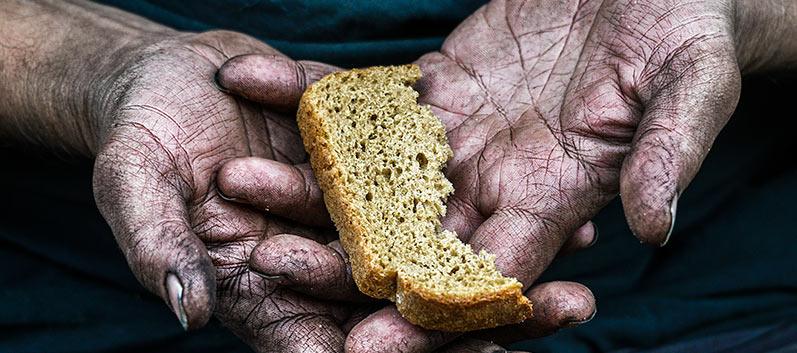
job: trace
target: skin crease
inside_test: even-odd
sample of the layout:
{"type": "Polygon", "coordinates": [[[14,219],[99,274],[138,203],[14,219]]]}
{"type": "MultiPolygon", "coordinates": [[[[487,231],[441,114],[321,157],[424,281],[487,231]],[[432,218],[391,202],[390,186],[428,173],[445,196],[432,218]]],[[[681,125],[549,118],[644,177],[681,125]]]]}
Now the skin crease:
{"type": "MultiPolygon", "coordinates": [[[[303,226],[221,199],[214,182],[219,167],[234,157],[254,156],[289,164],[301,163],[307,160],[295,124],[278,112],[293,110],[304,87],[334,68],[319,63],[291,61],[264,44],[240,33],[217,31],[195,34],[176,32],[125,12],[86,2],[3,2],[0,16],[8,16],[7,36],[0,36],[4,51],[1,91],[8,94],[0,105],[0,132],[30,141],[96,157],[94,183],[96,200],[138,280],[185,318],[188,330],[202,326],[212,313],[258,352],[304,351],[342,351],[346,332],[375,308],[370,304],[350,304],[312,298],[299,291],[314,293],[321,286],[337,292],[346,292],[346,272],[329,271],[324,261],[341,261],[339,245],[324,246],[333,236],[329,229],[303,226]],[[231,57],[246,53],[270,54],[272,59],[263,73],[272,103],[265,107],[220,92],[213,81],[219,66],[231,57]],[[292,289],[278,281],[264,280],[249,270],[250,257],[261,240],[261,249],[286,238],[279,245],[293,254],[292,271],[285,271],[284,282],[312,279],[309,286],[292,289]],[[52,32],[29,30],[44,27],[52,32]]],[[[325,210],[301,214],[308,224],[330,225],[325,210]]]]}
{"type": "Polygon", "coordinates": [[[303,62],[300,76],[295,69],[298,64],[251,37],[221,30],[197,34],[180,33],[118,10],[86,2],[6,2],[0,3],[0,16],[7,25],[0,37],[2,74],[0,110],[0,133],[54,148],[96,157],[94,176],[95,197],[135,275],[144,286],[160,297],[177,312],[185,312],[187,329],[202,327],[212,314],[258,352],[330,352],[342,348],[347,319],[364,317],[350,305],[318,300],[258,277],[248,270],[251,252],[260,241],[282,233],[297,234],[322,243],[331,237],[329,230],[296,225],[220,198],[214,182],[219,167],[231,158],[255,155],[287,163],[298,163],[307,160],[296,128],[277,112],[292,102],[276,97],[279,105],[268,109],[220,92],[212,80],[219,66],[230,57],[245,53],[273,54],[277,59],[267,74],[280,89],[297,97],[305,87],[283,85],[285,74],[309,83],[333,69],[320,63],[303,62]],[[167,290],[167,283],[177,283],[183,290],[167,290]],[[180,299],[172,300],[168,293],[183,293],[180,299]]]}
{"type": "MultiPolygon", "coordinates": [[[[227,58],[244,53],[276,54],[273,50],[246,36],[228,32],[212,32],[196,35],[177,33],[128,14],[85,2],[8,2],[6,36],[0,36],[4,56],[0,129],[3,134],[90,155],[99,151],[95,173],[95,197],[138,278],[147,288],[165,298],[165,274],[175,273],[184,287],[183,298],[189,329],[203,325],[213,308],[220,319],[259,351],[339,349],[344,333],[365,315],[339,303],[329,304],[254,276],[245,268],[258,241],[283,233],[298,234],[321,245],[330,240],[325,231],[294,225],[243,206],[221,201],[212,182],[221,164],[235,157],[258,156],[292,164],[306,160],[294,128],[273,112],[289,110],[291,101],[283,98],[274,110],[222,95],[212,84],[213,73],[227,58]],[[19,72],[35,78],[33,87],[15,86],[32,82],[19,72]],[[25,36],[31,33],[48,33],[34,39],[25,36]],[[19,51],[33,53],[15,57],[19,51]]],[[[671,222],[666,191],[684,189],[732,107],[734,84],[735,60],[700,53],[736,54],[744,68],[766,69],[794,63],[794,20],[793,1],[727,2],[696,1],[679,7],[666,1],[645,8],[643,2],[604,1],[591,20],[588,11],[599,7],[594,1],[584,1],[582,17],[533,1],[530,7],[539,7],[543,26],[536,31],[503,25],[522,17],[497,1],[473,16],[456,33],[472,28],[494,30],[464,49],[443,49],[443,58],[428,57],[420,61],[428,75],[423,87],[443,87],[433,95],[426,88],[424,102],[434,105],[454,134],[470,126],[460,121],[469,114],[482,115],[483,128],[474,128],[474,153],[463,148],[451,169],[485,171],[478,179],[459,171],[459,184],[478,186],[479,202],[462,195],[460,209],[447,219],[447,225],[467,231],[482,217],[511,211],[528,218],[534,195],[507,186],[514,179],[526,182],[537,172],[545,176],[533,191],[556,193],[560,184],[569,187],[552,203],[540,221],[509,225],[510,232],[541,228],[565,234],[583,224],[602,202],[627,185],[623,199],[649,184],[623,179],[637,170],[651,170],[654,175],[637,178],[654,181],[664,196],[635,197],[650,209],[653,230],[636,229],[638,235],[654,243],[661,241],[662,228],[671,222]],[[555,57],[558,66],[529,77],[523,67],[549,51],[527,54],[510,44],[536,48],[550,23],[561,22],[580,32],[584,20],[593,22],[573,70],[566,51],[555,57]],[[667,143],[688,142],[672,150],[688,157],[676,161],[677,182],[654,163],[629,164],[618,172],[616,166],[625,152],[647,156],[656,137],[667,143]],[[484,44],[500,44],[497,52],[510,59],[506,79],[513,87],[496,90],[492,80],[471,81],[482,56],[491,54],[484,44]],[[549,154],[539,159],[543,169],[525,166],[524,158],[552,148],[528,146],[532,143],[563,143],[560,152],[579,161],[574,171],[592,170],[594,174],[563,173],[566,163],[548,165],[545,160],[566,161],[561,155],[549,154]],[[616,120],[594,119],[619,108],[624,104],[687,114],[695,121],[612,115],[616,120]],[[555,84],[560,76],[568,77],[559,125],[548,124],[562,88],[555,84]],[[583,186],[597,186],[600,192],[583,210],[572,198],[583,186]],[[530,99],[527,107],[540,107],[539,115],[508,104],[506,94],[522,96],[525,89],[530,99]],[[652,38],[645,32],[624,33],[622,25],[655,27],[652,38]],[[541,78],[545,81],[538,97],[532,87],[514,81],[541,78]],[[686,139],[661,137],[656,131],[677,131],[686,139]],[[639,52],[623,47],[622,37],[641,45],[639,52]],[[560,220],[554,209],[562,206],[574,213],[560,220]],[[744,48],[769,45],[754,52],[767,54],[754,57],[744,48]],[[744,27],[754,38],[726,31],[744,27]],[[522,146],[520,160],[507,149],[522,146]],[[745,20],[744,13],[767,21],[745,20]],[[716,36],[700,37],[706,28],[716,36]],[[674,84],[692,78],[685,88],[674,84]],[[520,174],[503,173],[517,166],[520,174]],[[611,105],[602,100],[615,94],[611,105]],[[737,17],[723,20],[736,10],[737,17]],[[729,110],[716,113],[717,105],[729,110]],[[611,182],[620,178],[620,188],[611,182]]],[[[429,332],[401,330],[404,324],[388,310],[373,317],[400,329],[381,344],[406,343],[428,351],[451,337],[428,338],[429,332]]],[[[538,256],[506,260],[508,271],[527,262],[546,263],[566,237],[539,235],[538,256]]],[[[554,41],[579,45],[578,34],[559,33],[554,41]]],[[[274,69],[269,75],[277,81],[298,71],[274,69]]],[[[294,82],[285,92],[298,90],[321,74],[294,82]]],[[[543,293],[526,293],[540,304],[548,303],[543,293]]],[[[535,267],[518,274],[531,278],[542,269],[535,267]]],[[[640,158],[661,164],[670,159],[640,158]]],[[[480,232],[469,235],[475,244],[480,232]]]]}
{"type": "MultiPolygon", "coordinates": [[[[697,172],[713,142],[735,108],[741,89],[741,72],[794,67],[795,56],[797,6],[787,1],[661,1],[655,3],[629,0],[581,1],[493,1],[473,14],[448,37],[440,52],[431,53],[418,60],[425,77],[415,85],[421,93],[420,104],[429,104],[445,123],[454,154],[445,171],[457,191],[449,200],[444,226],[455,231],[477,251],[483,249],[497,255],[497,264],[504,274],[517,277],[526,285],[532,283],[555,256],[567,237],[612,199],[620,194],[631,230],[644,242],[662,246],[668,241],[677,208],[677,199],[697,172]],[[764,38],[771,38],[768,48],[761,45],[764,38]]],[[[428,352],[452,337],[417,329],[402,319],[391,305],[370,316],[353,328],[346,342],[347,352],[428,352]]],[[[226,180],[226,191],[268,205],[261,192],[238,188],[245,176],[226,180]]],[[[257,92],[257,82],[242,83],[231,80],[223,85],[235,91],[257,92]]],[[[533,337],[522,325],[502,331],[515,331],[514,339],[533,337]]],[[[266,172],[271,166],[264,165],[249,172],[266,172]]],[[[279,272],[279,265],[257,264],[279,272]]],[[[491,332],[498,338],[505,333],[491,332]]]]}
{"type": "MultiPolygon", "coordinates": [[[[95,193],[100,209],[114,230],[121,247],[125,250],[134,272],[142,275],[139,280],[157,293],[164,290],[162,275],[176,273],[187,290],[183,302],[189,315],[189,327],[202,326],[196,316],[213,311],[218,319],[258,352],[304,351],[309,352],[338,351],[346,337],[341,328],[356,310],[353,306],[310,298],[275,282],[262,279],[249,270],[249,258],[254,248],[264,239],[306,238],[325,243],[333,238],[329,230],[291,224],[279,218],[221,199],[214,182],[218,168],[230,158],[252,155],[287,163],[307,161],[295,125],[287,124],[281,114],[220,92],[213,83],[213,76],[220,65],[231,56],[244,52],[270,53],[277,56],[269,76],[278,79],[285,73],[293,74],[296,63],[250,37],[230,32],[218,31],[192,35],[181,35],[144,49],[147,54],[129,71],[131,78],[121,81],[128,87],[116,110],[117,114],[102,137],[95,167],[95,193]],[[216,282],[197,285],[192,273],[211,271],[216,282]],[[216,307],[205,308],[204,300],[216,307]]],[[[303,78],[314,81],[332,68],[318,63],[304,62],[303,78]]],[[[314,277],[320,279],[333,274],[319,273],[314,277]]]]}

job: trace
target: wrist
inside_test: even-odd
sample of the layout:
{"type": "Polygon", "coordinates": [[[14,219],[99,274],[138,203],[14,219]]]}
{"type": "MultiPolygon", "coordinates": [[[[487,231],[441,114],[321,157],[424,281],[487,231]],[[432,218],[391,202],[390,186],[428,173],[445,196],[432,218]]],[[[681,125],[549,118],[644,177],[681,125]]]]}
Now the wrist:
{"type": "Polygon", "coordinates": [[[768,71],[797,69],[797,3],[793,0],[735,0],[734,9],[734,24],[737,58],[741,71],[745,74],[768,71]]]}
{"type": "Polygon", "coordinates": [[[84,116],[83,121],[86,125],[86,133],[82,140],[92,156],[96,155],[102,142],[110,129],[115,119],[119,114],[119,110],[135,84],[136,80],[146,73],[139,70],[144,62],[158,51],[161,42],[166,41],[180,32],[170,31],[172,32],[155,34],[150,33],[145,37],[130,38],[128,42],[109,53],[108,59],[101,69],[94,72],[79,84],[79,91],[83,93],[85,108],[88,113],[84,116]]]}
{"type": "Polygon", "coordinates": [[[52,148],[93,157],[96,150],[97,127],[113,95],[113,82],[131,63],[130,54],[149,43],[174,31],[139,17],[115,9],[87,2],[11,1],[0,3],[0,22],[4,23],[4,30],[0,35],[0,47],[4,48],[0,57],[0,97],[0,135],[13,141],[31,142],[52,148]]]}

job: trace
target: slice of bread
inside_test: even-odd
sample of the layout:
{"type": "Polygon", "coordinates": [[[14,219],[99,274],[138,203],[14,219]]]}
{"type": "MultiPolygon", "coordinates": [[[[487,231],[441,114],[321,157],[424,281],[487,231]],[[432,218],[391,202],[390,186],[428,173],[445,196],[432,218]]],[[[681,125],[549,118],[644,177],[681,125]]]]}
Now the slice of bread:
{"type": "Polygon", "coordinates": [[[373,297],[390,299],[395,302],[400,313],[409,321],[428,329],[447,331],[467,331],[520,322],[531,316],[531,304],[521,291],[521,284],[516,279],[503,277],[494,265],[494,256],[483,252],[477,255],[452,232],[442,230],[439,218],[446,213],[444,201],[454,189],[440,170],[453,153],[447,143],[444,126],[428,107],[417,105],[418,93],[410,87],[422,74],[416,65],[390,67],[375,67],[334,73],[311,85],[302,96],[298,113],[298,123],[329,212],[339,231],[342,244],[349,255],[354,279],[362,292],[373,297]]]}

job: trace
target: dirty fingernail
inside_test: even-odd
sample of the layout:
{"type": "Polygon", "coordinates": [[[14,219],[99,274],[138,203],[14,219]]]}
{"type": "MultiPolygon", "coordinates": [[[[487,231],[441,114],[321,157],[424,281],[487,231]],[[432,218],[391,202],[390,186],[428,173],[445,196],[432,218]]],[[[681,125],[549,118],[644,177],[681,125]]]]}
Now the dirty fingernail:
{"type": "Polygon", "coordinates": [[[597,308],[595,308],[595,309],[591,315],[587,318],[583,320],[571,321],[568,322],[562,327],[567,328],[578,326],[585,324],[589,322],[596,316],[597,312],[597,308]]]}
{"type": "Polygon", "coordinates": [[[676,193],[673,197],[670,208],[671,218],[671,223],[666,237],[663,242],[658,246],[662,247],[665,246],[668,242],[673,231],[675,223],[676,217],[677,208],[678,200],[678,194],[676,193]]]}
{"type": "Polygon", "coordinates": [[[275,280],[284,278],[284,276],[282,275],[269,275],[261,273],[255,270],[251,267],[248,269],[254,274],[262,278],[270,280],[275,280]]]}
{"type": "Polygon", "coordinates": [[[219,79],[219,71],[221,70],[217,70],[213,78],[213,82],[216,88],[220,91],[224,93],[229,93],[229,90],[225,88],[220,84],[219,79]]]}
{"type": "Polygon", "coordinates": [[[217,193],[221,198],[227,201],[231,201],[234,202],[238,201],[238,199],[234,197],[230,197],[224,194],[218,186],[218,184],[216,187],[217,193]]]}
{"type": "Polygon", "coordinates": [[[594,233],[593,239],[590,244],[587,245],[587,248],[591,247],[597,242],[599,235],[599,231],[597,225],[593,222],[592,222],[594,233]]]}
{"type": "Polygon", "coordinates": [[[187,330],[187,317],[182,303],[183,293],[183,287],[178,277],[172,273],[168,273],[166,280],[166,287],[172,309],[177,316],[183,329],[187,330]]]}

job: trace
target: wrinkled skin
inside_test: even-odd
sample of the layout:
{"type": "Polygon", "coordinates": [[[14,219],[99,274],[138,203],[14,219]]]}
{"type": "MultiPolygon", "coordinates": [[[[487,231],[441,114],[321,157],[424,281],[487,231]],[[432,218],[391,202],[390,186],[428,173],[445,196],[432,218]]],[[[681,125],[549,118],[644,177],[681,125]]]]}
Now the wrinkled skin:
{"type": "MultiPolygon", "coordinates": [[[[672,225],[677,198],[695,174],[714,139],[734,109],[740,90],[740,71],[735,59],[730,1],[657,2],[584,0],[580,1],[493,1],[469,18],[446,41],[439,53],[424,55],[418,62],[426,76],[419,86],[421,103],[430,104],[445,122],[454,154],[446,170],[457,191],[448,202],[449,211],[443,226],[455,231],[476,250],[486,250],[497,255],[496,264],[504,274],[515,276],[528,287],[550,263],[568,236],[620,192],[630,227],[641,240],[658,245],[666,243],[672,225]]],[[[376,325],[387,325],[377,316],[395,309],[389,308],[366,319],[351,331],[346,345],[356,352],[381,352],[392,343],[367,338],[377,332],[376,325]]],[[[517,338],[531,337],[520,325],[517,338]]]]}
{"type": "MultiPolygon", "coordinates": [[[[232,32],[216,31],[193,35],[178,35],[143,49],[136,65],[124,71],[117,87],[122,94],[107,121],[102,122],[101,140],[94,173],[95,194],[98,206],[111,227],[136,276],[148,289],[164,298],[187,328],[201,327],[212,313],[257,352],[342,352],[346,333],[361,319],[382,306],[358,293],[347,268],[334,267],[347,256],[337,241],[325,245],[336,237],[323,207],[296,215],[306,226],[231,201],[217,191],[215,180],[220,167],[235,157],[255,156],[258,162],[288,166],[308,161],[294,122],[282,112],[294,109],[307,84],[336,69],[320,63],[292,61],[252,38],[232,32]],[[270,60],[259,75],[268,89],[261,106],[225,93],[213,81],[220,64],[240,53],[266,53],[270,60]],[[283,267],[281,278],[262,278],[250,269],[249,263],[270,262],[283,267]],[[273,256],[285,252],[290,256],[273,256]],[[175,275],[177,284],[170,280],[175,275]]],[[[451,351],[492,351],[501,347],[477,340],[450,344],[451,351]]],[[[279,173],[295,173],[291,177],[314,180],[309,168],[272,169],[281,180],[279,173]]],[[[290,192],[290,184],[281,183],[268,189],[275,192],[290,192]]],[[[278,207],[303,207],[304,200],[286,198],[299,204],[274,204],[278,207]]],[[[321,192],[314,189],[315,200],[321,192]]],[[[245,167],[247,159],[238,159],[245,167]]]]}
{"type": "Polygon", "coordinates": [[[135,66],[125,69],[117,87],[122,95],[102,126],[100,147],[95,166],[94,183],[98,206],[110,225],[135,274],[148,289],[164,298],[177,314],[185,313],[185,327],[194,328],[202,326],[212,312],[258,352],[306,351],[323,352],[340,350],[345,336],[340,329],[354,311],[351,306],[313,299],[254,275],[248,267],[250,254],[261,240],[277,236],[299,245],[308,239],[326,244],[330,231],[294,225],[270,215],[221,199],[215,187],[216,172],[223,163],[235,157],[256,156],[286,163],[300,163],[307,160],[296,127],[277,111],[280,105],[295,106],[296,96],[304,90],[303,82],[314,80],[330,70],[326,65],[309,62],[297,64],[256,40],[237,33],[219,31],[175,36],[142,50],[135,66]],[[253,52],[279,55],[269,75],[284,95],[272,97],[276,103],[272,110],[220,92],[214,84],[213,76],[220,65],[234,55],[253,52]],[[169,287],[168,274],[176,275],[178,288],[169,287]]]}
{"type": "MultiPolygon", "coordinates": [[[[504,274],[516,277],[528,287],[548,265],[572,233],[584,233],[582,225],[620,192],[629,225],[640,241],[663,246],[670,237],[678,198],[696,173],[709,148],[734,109],[740,92],[740,72],[734,28],[747,20],[735,18],[735,2],[722,0],[645,2],[629,0],[583,1],[494,1],[474,13],[449,36],[440,52],[431,53],[416,61],[426,76],[415,86],[421,93],[420,103],[430,105],[445,123],[454,155],[445,172],[457,190],[449,200],[444,226],[455,231],[477,251],[486,250],[497,255],[496,264],[504,274]]],[[[419,330],[399,317],[392,305],[364,319],[351,332],[345,345],[350,352],[427,352],[455,336],[419,330]]],[[[241,187],[247,173],[220,175],[223,190],[261,206],[275,202],[265,190],[277,181],[267,180],[258,187],[241,187]]],[[[490,333],[508,340],[539,336],[539,329],[529,322],[490,333]]],[[[242,73],[231,74],[224,86],[257,100],[258,82],[241,82],[242,73]]],[[[564,309],[572,314],[561,326],[589,319],[588,306],[572,299],[564,309]]],[[[569,284],[569,295],[590,304],[591,292],[575,284],[569,284]]],[[[262,262],[252,265],[279,274],[282,265],[262,262]]],[[[255,58],[238,59],[237,66],[258,65],[255,58]]],[[[268,165],[247,172],[268,175],[268,165]]],[[[534,286],[527,294],[535,302],[534,286]]],[[[317,186],[308,184],[303,190],[313,190],[317,186]]]]}

